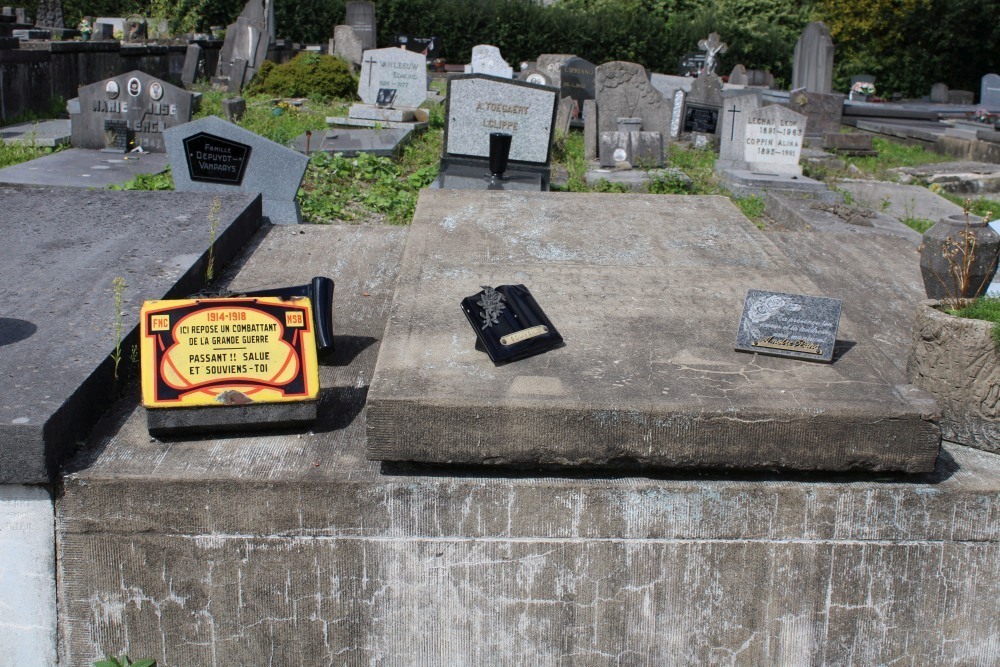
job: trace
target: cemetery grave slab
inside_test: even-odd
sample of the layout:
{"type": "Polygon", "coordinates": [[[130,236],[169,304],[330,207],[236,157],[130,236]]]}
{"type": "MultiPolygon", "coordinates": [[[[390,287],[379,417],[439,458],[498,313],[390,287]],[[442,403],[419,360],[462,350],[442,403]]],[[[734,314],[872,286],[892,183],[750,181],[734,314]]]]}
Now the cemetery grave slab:
{"type": "MultiPolygon", "coordinates": [[[[128,632],[130,651],[169,664],[253,664],[279,644],[288,663],[327,664],[330,654],[353,655],[366,663],[388,655],[401,664],[606,662],[606,656],[638,651],[660,663],[709,663],[725,650],[752,664],[775,664],[791,654],[811,662],[888,663],[903,657],[922,663],[989,661],[995,619],[980,612],[997,598],[999,520],[992,508],[1000,491],[1000,456],[946,444],[932,474],[904,480],[841,475],[812,480],[733,476],[546,474],[382,464],[365,460],[365,399],[395,286],[408,228],[334,225],[268,228],[228,287],[239,290],[303,282],[322,272],[337,278],[337,352],[322,368],[321,418],[313,432],[151,441],[135,398],[121,399],[68,469],[57,505],[63,660],[85,664],[106,649],[106,636],[128,632]],[[129,613],[94,613],[94,600],[129,613]],[[939,613],[944,590],[954,614],[939,613]],[[191,614],[193,600],[213,614],[191,614]]],[[[841,260],[816,247],[807,258],[820,274],[841,260]]],[[[898,298],[890,271],[872,290],[878,298],[898,298]]],[[[844,293],[846,314],[857,292],[844,293]]]]}
{"type": "Polygon", "coordinates": [[[0,169],[0,183],[53,186],[65,186],[79,188],[104,188],[110,185],[119,185],[131,180],[140,174],[155,174],[163,172],[168,166],[167,154],[153,153],[118,155],[97,150],[72,148],[0,169]]]}
{"type": "Polygon", "coordinates": [[[754,171],[747,169],[723,169],[719,174],[720,179],[731,192],[738,197],[744,197],[752,195],[762,196],[771,191],[778,191],[811,197],[822,201],[835,202],[841,200],[841,195],[835,192],[830,191],[824,183],[805,176],[775,173],[764,171],[754,171]]]}
{"type": "Polygon", "coordinates": [[[8,142],[16,141],[31,144],[40,147],[53,147],[65,145],[70,143],[71,133],[70,121],[66,119],[53,119],[10,125],[0,128],[0,140],[8,142]]]}
{"type": "Polygon", "coordinates": [[[308,154],[319,150],[331,153],[339,153],[346,157],[354,157],[361,153],[369,153],[380,156],[391,157],[399,157],[404,147],[412,140],[414,133],[408,129],[339,129],[313,132],[310,138],[303,134],[296,138],[291,145],[297,151],[308,154]]]}
{"type": "MultiPolygon", "coordinates": [[[[138,310],[143,300],[188,295],[203,288],[210,234],[208,216],[212,195],[169,192],[123,192],[23,186],[0,186],[4,209],[0,222],[6,239],[0,248],[0,280],[3,309],[0,313],[0,374],[7,384],[0,406],[0,483],[47,483],[50,475],[109,405],[112,389],[115,318],[112,282],[115,277],[125,278],[122,366],[127,367],[135,336],[128,335],[138,321],[138,310]]],[[[259,198],[222,195],[219,226],[213,252],[217,268],[225,265],[257,230],[261,219],[259,198]]]]}
{"type": "Polygon", "coordinates": [[[940,437],[932,400],[906,383],[902,372],[884,373],[884,352],[850,317],[842,318],[838,338],[843,348],[828,366],[734,352],[732,343],[748,288],[837,297],[832,287],[822,291],[723,197],[477,193],[431,190],[421,193],[368,401],[368,452],[370,459],[445,463],[747,469],[928,471],[933,467],[940,437]],[[515,363],[495,366],[474,344],[458,302],[481,285],[525,284],[565,339],[565,346],[515,363]]]}
{"type": "Polygon", "coordinates": [[[915,250],[922,237],[919,233],[887,214],[862,206],[844,204],[839,202],[819,200],[799,194],[772,190],[765,194],[765,213],[773,222],[773,229],[788,231],[873,235],[892,234],[908,238],[915,250]]]}

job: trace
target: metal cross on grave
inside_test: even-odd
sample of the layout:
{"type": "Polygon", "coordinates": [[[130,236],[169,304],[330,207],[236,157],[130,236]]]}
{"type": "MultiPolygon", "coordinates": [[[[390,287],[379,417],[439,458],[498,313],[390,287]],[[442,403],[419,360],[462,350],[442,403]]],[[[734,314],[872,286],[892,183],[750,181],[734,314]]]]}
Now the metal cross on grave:
{"type": "Polygon", "coordinates": [[[733,103],[732,108],[726,112],[731,114],[731,134],[730,141],[734,141],[735,121],[735,116],[737,113],[741,113],[741,111],[735,107],[735,103],[733,103]]]}
{"type": "Polygon", "coordinates": [[[725,53],[729,45],[721,42],[719,34],[713,32],[705,39],[699,41],[698,46],[700,50],[706,51],[706,57],[704,66],[702,72],[704,74],[713,74],[716,66],[716,58],[717,54],[725,53]]]}

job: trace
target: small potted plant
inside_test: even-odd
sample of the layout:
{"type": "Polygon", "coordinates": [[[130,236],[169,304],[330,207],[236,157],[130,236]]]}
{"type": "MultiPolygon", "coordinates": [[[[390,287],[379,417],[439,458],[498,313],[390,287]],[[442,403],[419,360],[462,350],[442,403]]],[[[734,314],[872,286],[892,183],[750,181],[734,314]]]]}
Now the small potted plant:
{"type": "Polygon", "coordinates": [[[921,248],[921,267],[928,295],[931,299],[920,304],[917,309],[913,341],[907,363],[908,380],[933,395],[941,412],[940,422],[943,438],[1000,454],[1000,322],[1000,299],[982,297],[996,271],[1000,249],[1000,237],[988,227],[989,212],[982,221],[970,220],[967,201],[964,214],[943,219],[927,232],[921,248]]]}
{"type": "Polygon", "coordinates": [[[856,81],[851,87],[849,99],[868,102],[875,93],[875,87],[873,83],[862,81],[856,81]]]}
{"type": "Polygon", "coordinates": [[[82,41],[89,41],[91,37],[93,29],[92,18],[88,16],[84,16],[80,21],[78,25],[78,29],[80,32],[82,41]]]}

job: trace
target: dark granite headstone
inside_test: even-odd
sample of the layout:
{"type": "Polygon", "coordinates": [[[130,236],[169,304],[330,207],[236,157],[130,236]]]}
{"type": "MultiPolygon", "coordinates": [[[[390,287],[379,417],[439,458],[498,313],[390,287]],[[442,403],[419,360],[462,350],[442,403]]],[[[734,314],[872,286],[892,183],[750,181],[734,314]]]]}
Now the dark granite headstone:
{"type": "Polygon", "coordinates": [[[688,52],[680,60],[678,64],[678,75],[683,76],[697,76],[701,71],[705,63],[705,54],[700,52],[688,52]]]}
{"type": "Polygon", "coordinates": [[[582,58],[574,57],[566,61],[560,72],[560,97],[571,97],[582,114],[585,100],[592,100],[596,98],[596,65],[582,58]]]}
{"type": "Polygon", "coordinates": [[[832,362],[842,303],[840,299],[773,292],[750,289],[747,293],[735,344],[735,350],[814,361],[832,362]]]}
{"type": "Polygon", "coordinates": [[[191,86],[198,77],[202,54],[202,47],[197,44],[189,44],[186,50],[182,71],[181,78],[182,83],[186,88],[191,86]]]}
{"type": "Polygon", "coordinates": [[[397,34],[394,38],[395,46],[424,55],[429,59],[440,57],[442,48],[440,38],[436,36],[428,37],[419,37],[403,34],[397,34]]]}
{"type": "Polygon", "coordinates": [[[375,7],[372,2],[353,1],[346,4],[346,24],[352,27],[357,35],[361,39],[363,50],[368,50],[376,48],[376,24],[375,7]]]}
{"type": "Polygon", "coordinates": [[[684,133],[689,133],[694,132],[708,134],[715,134],[718,128],[720,110],[717,108],[694,105],[689,102],[685,108],[685,113],[683,129],[684,133]]]}
{"type": "Polygon", "coordinates": [[[223,111],[227,120],[234,123],[238,122],[246,112],[247,107],[246,100],[241,97],[222,99],[222,105],[223,111]]]}
{"type": "Polygon", "coordinates": [[[72,115],[72,145],[77,148],[102,149],[106,148],[105,121],[123,121],[134,136],[135,145],[149,152],[166,152],[163,135],[165,129],[188,122],[192,115],[193,94],[138,70],[79,88],[80,113],[72,115]]]}
{"type": "Polygon", "coordinates": [[[106,119],[104,122],[104,127],[106,143],[104,150],[110,152],[123,153],[130,150],[134,141],[134,134],[129,127],[128,121],[121,119],[106,119]]]}

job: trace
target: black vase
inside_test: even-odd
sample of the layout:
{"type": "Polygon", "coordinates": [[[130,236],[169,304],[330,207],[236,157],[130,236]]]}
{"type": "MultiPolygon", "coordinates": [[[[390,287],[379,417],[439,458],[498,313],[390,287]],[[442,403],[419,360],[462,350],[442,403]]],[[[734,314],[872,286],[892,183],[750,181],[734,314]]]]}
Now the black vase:
{"type": "Polygon", "coordinates": [[[494,132],[490,134],[490,145],[489,164],[490,176],[496,179],[503,179],[507,166],[512,139],[512,135],[508,133],[494,132]]]}

